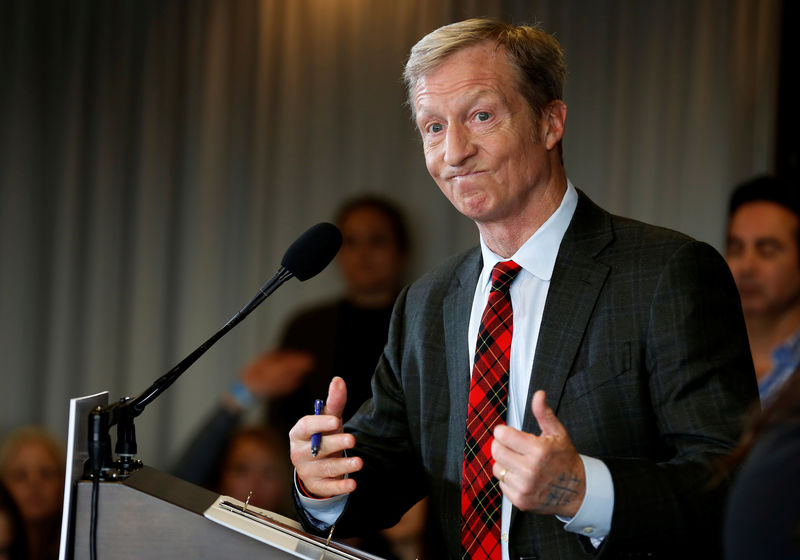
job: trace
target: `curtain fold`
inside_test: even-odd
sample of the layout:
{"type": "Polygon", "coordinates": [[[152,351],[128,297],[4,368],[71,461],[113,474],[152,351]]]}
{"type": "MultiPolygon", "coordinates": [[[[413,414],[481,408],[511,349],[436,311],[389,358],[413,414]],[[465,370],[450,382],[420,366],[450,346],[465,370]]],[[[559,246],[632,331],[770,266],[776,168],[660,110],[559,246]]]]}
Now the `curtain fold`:
{"type": "MultiPolygon", "coordinates": [[[[422,35],[443,24],[470,16],[494,15],[520,22],[539,22],[563,42],[568,63],[566,165],[571,180],[610,211],[681,230],[722,248],[726,198],[736,182],[772,168],[775,136],[780,8],[779,0],[626,1],[614,0],[469,1],[276,0],[200,1],[11,1],[0,5],[0,350],[3,360],[0,432],[24,423],[41,423],[63,437],[69,398],[108,389],[112,399],[138,394],[223,325],[276,270],[285,248],[311,224],[332,219],[337,206],[348,197],[368,190],[396,199],[409,216],[414,242],[411,279],[445,256],[477,243],[475,226],[454,211],[427,174],[418,137],[409,118],[400,77],[407,51],[422,35]]],[[[313,280],[288,283],[236,330],[223,339],[137,420],[141,458],[148,464],[164,469],[251,355],[273,344],[286,317],[303,305],[336,295],[341,288],[335,265],[313,280]]]]}

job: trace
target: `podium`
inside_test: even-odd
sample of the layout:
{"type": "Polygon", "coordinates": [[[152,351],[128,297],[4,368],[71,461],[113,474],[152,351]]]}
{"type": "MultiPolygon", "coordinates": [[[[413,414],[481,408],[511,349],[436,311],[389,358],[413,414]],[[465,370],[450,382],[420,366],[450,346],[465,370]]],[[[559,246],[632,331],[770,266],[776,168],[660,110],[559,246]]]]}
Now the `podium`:
{"type": "MultiPolygon", "coordinates": [[[[201,559],[237,558],[248,559],[381,560],[374,556],[350,547],[305,533],[297,522],[268,511],[247,505],[233,498],[220,495],[145,465],[120,481],[98,482],[97,504],[96,547],[98,560],[142,560],[172,558],[201,559]]],[[[90,557],[90,535],[93,482],[81,480],[82,466],[88,456],[86,430],[88,409],[107,403],[107,392],[71,400],[68,438],[67,467],[59,560],[83,560],[90,557]]]]}
{"type": "MultiPolygon", "coordinates": [[[[213,505],[217,498],[216,494],[146,466],[123,482],[100,482],[98,499],[97,552],[99,559],[120,558],[158,559],[179,557],[203,559],[215,559],[227,557],[293,559],[298,557],[279,550],[269,550],[262,542],[231,530],[204,517],[204,512],[213,505]]],[[[75,559],[89,558],[89,531],[92,484],[89,480],[77,483],[73,538],[75,559]]]]}
{"type": "MultiPolygon", "coordinates": [[[[98,496],[97,547],[98,559],[143,559],[184,558],[216,560],[220,558],[319,559],[366,559],[374,557],[353,549],[306,534],[292,521],[256,508],[250,509],[256,519],[236,514],[219,507],[221,502],[237,506],[219,495],[167,474],[146,466],[122,482],[101,482],[98,496]],[[225,510],[239,530],[205,516],[210,515],[225,518],[225,510]]],[[[75,506],[73,559],[89,558],[89,531],[92,484],[89,480],[77,483],[75,506]]]]}

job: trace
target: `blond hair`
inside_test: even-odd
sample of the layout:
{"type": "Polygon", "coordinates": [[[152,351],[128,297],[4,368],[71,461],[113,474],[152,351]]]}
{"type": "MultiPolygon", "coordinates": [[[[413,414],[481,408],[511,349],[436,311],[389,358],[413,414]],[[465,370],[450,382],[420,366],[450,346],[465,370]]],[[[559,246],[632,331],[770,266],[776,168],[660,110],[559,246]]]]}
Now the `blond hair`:
{"type": "Polygon", "coordinates": [[[537,119],[550,101],[562,99],[566,70],[562,48],[554,37],[537,27],[523,25],[519,26],[491,19],[469,19],[441,27],[425,36],[412,48],[404,70],[403,77],[413,118],[415,118],[413,96],[419,81],[427,74],[434,70],[448,57],[458,51],[485,41],[493,41],[496,47],[503,47],[510,63],[517,73],[517,88],[527,101],[537,119]]]}

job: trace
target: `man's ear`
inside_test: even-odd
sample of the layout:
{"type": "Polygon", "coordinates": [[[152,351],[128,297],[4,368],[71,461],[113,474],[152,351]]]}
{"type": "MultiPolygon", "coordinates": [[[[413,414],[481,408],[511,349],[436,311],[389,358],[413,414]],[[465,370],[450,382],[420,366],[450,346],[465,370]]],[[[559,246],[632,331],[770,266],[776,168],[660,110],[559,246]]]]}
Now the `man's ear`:
{"type": "Polygon", "coordinates": [[[567,111],[566,104],[560,100],[553,100],[544,108],[542,120],[544,143],[547,150],[552,150],[560,142],[563,137],[565,130],[567,111]]]}

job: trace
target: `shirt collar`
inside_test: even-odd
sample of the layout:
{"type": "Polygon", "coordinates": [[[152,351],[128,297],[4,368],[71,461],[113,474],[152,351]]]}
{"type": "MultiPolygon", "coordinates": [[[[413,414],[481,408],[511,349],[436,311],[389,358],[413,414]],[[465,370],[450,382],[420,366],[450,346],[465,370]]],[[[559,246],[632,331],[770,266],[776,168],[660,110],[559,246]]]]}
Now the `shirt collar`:
{"type": "MultiPolygon", "coordinates": [[[[547,281],[551,279],[560,244],[577,207],[578,198],[577,191],[568,179],[566,191],[558,208],[534,233],[518,250],[511,258],[525,270],[543,281],[547,281]]],[[[483,267],[479,280],[479,285],[483,290],[488,289],[490,283],[491,271],[495,264],[506,259],[504,259],[490,250],[481,236],[480,243],[483,260],[483,267]]]]}

